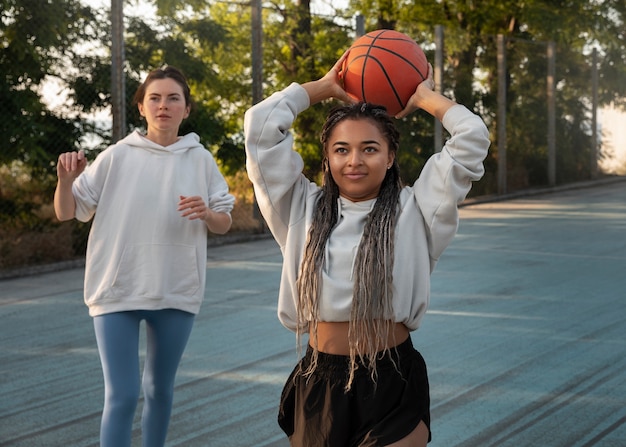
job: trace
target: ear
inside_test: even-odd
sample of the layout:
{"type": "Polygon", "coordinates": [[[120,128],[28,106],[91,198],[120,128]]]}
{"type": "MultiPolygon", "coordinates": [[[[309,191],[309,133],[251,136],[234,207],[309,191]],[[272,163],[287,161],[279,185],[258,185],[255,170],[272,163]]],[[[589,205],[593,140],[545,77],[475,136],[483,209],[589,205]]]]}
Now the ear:
{"type": "Polygon", "coordinates": [[[138,109],[140,116],[145,117],[143,106],[143,104],[141,103],[137,103],[138,109]]]}
{"type": "Polygon", "coordinates": [[[322,171],[325,172],[329,171],[330,169],[328,156],[327,158],[325,155],[322,161],[322,171]]]}
{"type": "Polygon", "coordinates": [[[389,151],[388,158],[388,169],[392,166],[395,160],[395,153],[389,151]]]}
{"type": "Polygon", "coordinates": [[[185,113],[183,119],[184,119],[188,118],[189,114],[190,116],[191,106],[187,105],[185,111],[185,113]]]}

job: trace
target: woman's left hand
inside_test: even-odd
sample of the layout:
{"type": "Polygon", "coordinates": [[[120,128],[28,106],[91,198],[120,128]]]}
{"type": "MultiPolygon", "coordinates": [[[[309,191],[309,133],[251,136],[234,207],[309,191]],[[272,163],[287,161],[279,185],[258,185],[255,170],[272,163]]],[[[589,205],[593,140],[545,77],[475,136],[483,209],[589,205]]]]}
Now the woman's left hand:
{"type": "Polygon", "coordinates": [[[190,220],[201,219],[206,221],[208,217],[209,213],[209,209],[206,205],[203,199],[199,196],[192,196],[188,197],[184,196],[180,196],[180,199],[177,210],[182,212],[181,216],[189,219],[190,220]]]}
{"type": "Polygon", "coordinates": [[[447,111],[457,103],[435,91],[435,83],[433,79],[433,68],[429,63],[429,72],[427,78],[418,85],[415,92],[409,100],[404,110],[398,113],[395,117],[399,119],[404,117],[418,109],[422,109],[436,118],[441,121],[447,111]]]}
{"type": "Polygon", "coordinates": [[[433,67],[429,62],[428,67],[428,74],[426,79],[419,83],[414,94],[409,99],[405,108],[394,117],[399,119],[404,117],[416,110],[422,107],[422,103],[429,94],[434,91],[435,85],[433,74],[433,67]]]}
{"type": "Polygon", "coordinates": [[[210,231],[217,234],[225,234],[230,228],[232,224],[232,219],[230,213],[226,212],[218,212],[213,210],[208,207],[200,196],[192,196],[188,197],[184,196],[180,196],[178,211],[182,211],[181,216],[190,220],[194,220],[201,219],[207,226],[210,231]]]}

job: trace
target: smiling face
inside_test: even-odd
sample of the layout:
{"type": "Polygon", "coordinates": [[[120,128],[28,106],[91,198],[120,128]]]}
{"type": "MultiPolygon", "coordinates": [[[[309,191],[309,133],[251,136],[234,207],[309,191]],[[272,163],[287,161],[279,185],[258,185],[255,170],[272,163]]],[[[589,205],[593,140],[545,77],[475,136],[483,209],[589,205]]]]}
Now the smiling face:
{"type": "Polygon", "coordinates": [[[147,125],[147,138],[163,145],[172,144],[177,138],[179,128],[183,120],[188,117],[190,110],[190,106],[186,101],[182,86],[172,78],[164,78],[162,79],[154,79],[147,86],[142,101],[138,103],[139,113],[146,119],[147,125]]]}
{"type": "Polygon", "coordinates": [[[368,200],[378,197],[381,185],[389,168],[393,164],[394,155],[389,149],[389,145],[378,125],[372,118],[347,118],[336,124],[331,133],[326,143],[326,152],[331,174],[338,187],[340,195],[354,202],[368,200]]]}

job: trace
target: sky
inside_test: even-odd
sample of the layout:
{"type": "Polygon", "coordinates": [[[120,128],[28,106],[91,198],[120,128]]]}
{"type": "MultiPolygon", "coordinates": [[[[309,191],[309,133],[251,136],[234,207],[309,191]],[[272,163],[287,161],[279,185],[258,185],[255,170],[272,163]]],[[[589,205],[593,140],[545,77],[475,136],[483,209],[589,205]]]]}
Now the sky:
{"type": "Polygon", "coordinates": [[[623,123],[626,123],[626,113],[614,107],[605,107],[600,110],[598,119],[600,123],[600,130],[603,134],[602,141],[604,145],[608,145],[614,153],[614,157],[601,161],[600,166],[604,171],[615,174],[626,175],[626,128],[623,123]]]}

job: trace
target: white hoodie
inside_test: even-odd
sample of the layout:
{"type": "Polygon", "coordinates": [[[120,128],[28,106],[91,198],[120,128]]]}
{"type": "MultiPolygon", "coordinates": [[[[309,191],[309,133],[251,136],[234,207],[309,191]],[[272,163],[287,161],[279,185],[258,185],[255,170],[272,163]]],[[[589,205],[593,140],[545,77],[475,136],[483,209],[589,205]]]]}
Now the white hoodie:
{"type": "MultiPolygon", "coordinates": [[[[462,105],[455,105],[447,111],[442,122],[451,135],[442,150],[428,160],[415,184],[403,189],[400,196],[400,212],[395,231],[395,261],[393,269],[393,306],[396,322],[403,322],[409,330],[417,329],[429,303],[430,291],[430,275],[437,261],[456,233],[458,225],[458,203],[466,197],[472,182],[480,179],[484,172],[483,162],[490,144],[488,131],[482,120],[462,105]]],[[[320,187],[303,176],[303,159],[293,148],[293,136],[290,129],[297,115],[310,107],[308,93],[299,84],[293,84],[282,91],[276,93],[247,111],[244,120],[248,175],[253,183],[259,207],[284,256],[278,303],[278,317],[283,325],[294,332],[297,328],[297,276],[320,187]]],[[[345,199],[339,199],[339,220],[327,244],[327,265],[343,263],[343,268],[324,269],[320,309],[320,321],[349,321],[352,300],[351,261],[345,259],[346,246],[351,243],[354,254],[359,243],[364,222],[372,203],[350,203],[345,199]]],[[[308,324],[304,321],[302,325],[305,331],[308,324]]]]}
{"type": "Polygon", "coordinates": [[[172,308],[196,314],[203,300],[206,276],[207,226],[202,220],[190,220],[183,218],[177,210],[180,196],[200,195],[210,208],[218,212],[230,213],[235,201],[212,155],[199,142],[199,137],[194,133],[187,134],[172,145],[164,147],[147,139],[135,131],[98,155],[73,184],[77,219],[84,222],[94,217],[87,248],[84,298],[91,316],[127,310],[154,310],[172,308]]]}

